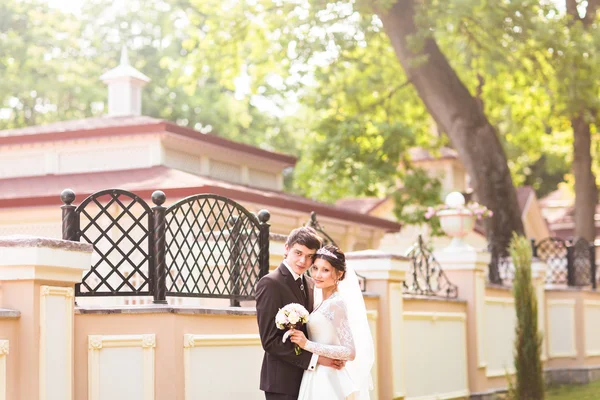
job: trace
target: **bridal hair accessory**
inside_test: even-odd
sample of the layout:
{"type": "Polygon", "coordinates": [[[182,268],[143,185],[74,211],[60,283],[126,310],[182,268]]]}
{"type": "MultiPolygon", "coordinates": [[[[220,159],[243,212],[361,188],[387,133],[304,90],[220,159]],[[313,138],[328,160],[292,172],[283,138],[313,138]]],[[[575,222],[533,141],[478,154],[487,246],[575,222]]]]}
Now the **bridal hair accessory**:
{"type": "MultiPolygon", "coordinates": [[[[287,339],[291,334],[290,329],[301,329],[302,325],[307,323],[309,318],[309,313],[304,306],[297,303],[290,303],[280,309],[276,315],[275,322],[277,328],[281,330],[289,330],[283,335],[282,341],[285,343],[287,339]]],[[[303,351],[296,343],[294,349],[297,356],[303,351]]]]}
{"type": "Polygon", "coordinates": [[[324,248],[321,248],[317,250],[316,254],[319,255],[324,255],[332,258],[337,259],[337,257],[335,254],[328,250],[324,248]]]}

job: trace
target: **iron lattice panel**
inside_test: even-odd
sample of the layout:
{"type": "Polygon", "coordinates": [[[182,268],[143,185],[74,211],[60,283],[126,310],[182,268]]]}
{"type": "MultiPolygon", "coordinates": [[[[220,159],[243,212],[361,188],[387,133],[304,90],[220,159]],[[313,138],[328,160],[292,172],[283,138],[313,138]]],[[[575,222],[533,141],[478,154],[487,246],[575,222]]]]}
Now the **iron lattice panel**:
{"type": "Polygon", "coordinates": [[[255,286],[261,276],[260,259],[260,228],[258,219],[238,204],[226,198],[214,195],[197,195],[182,200],[166,210],[166,295],[177,296],[211,297],[237,299],[253,299],[255,295],[255,286]]]}
{"type": "Polygon", "coordinates": [[[83,201],[75,211],[79,220],[80,229],[77,236],[80,241],[84,241],[94,246],[94,253],[91,268],[84,275],[81,283],[75,286],[77,296],[140,295],[150,295],[152,244],[151,232],[152,222],[152,211],[144,201],[134,194],[123,190],[112,189],[95,193],[83,201]]]}
{"type": "Polygon", "coordinates": [[[547,269],[545,283],[560,284],[567,284],[568,273],[567,270],[568,263],[567,250],[567,243],[562,239],[554,237],[549,237],[539,242],[536,246],[536,256],[547,264],[547,269]]]}
{"type": "Polygon", "coordinates": [[[514,280],[515,274],[515,267],[512,261],[512,257],[499,257],[497,263],[498,267],[498,271],[500,278],[500,283],[505,286],[511,286],[514,280]]]}
{"type": "Polygon", "coordinates": [[[458,298],[458,288],[448,280],[439,263],[435,258],[424,242],[420,234],[417,241],[408,251],[407,255],[411,260],[411,268],[403,283],[404,293],[408,294],[430,296],[438,296],[450,298],[458,298]]]}
{"type": "Polygon", "coordinates": [[[595,250],[585,238],[577,238],[572,245],[570,262],[572,273],[572,284],[575,286],[586,286],[592,284],[592,262],[593,258],[591,252],[595,250]]]}

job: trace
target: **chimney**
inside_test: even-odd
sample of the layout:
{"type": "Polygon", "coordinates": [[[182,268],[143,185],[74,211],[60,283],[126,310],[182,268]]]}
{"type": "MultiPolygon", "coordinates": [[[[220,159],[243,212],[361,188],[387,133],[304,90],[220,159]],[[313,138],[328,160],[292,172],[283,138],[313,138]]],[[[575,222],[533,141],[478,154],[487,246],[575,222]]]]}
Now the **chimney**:
{"type": "Polygon", "coordinates": [[[149,78],[134,68],[129,63],[129,59],[126,46],[122,47],[120,65],[102,75],[100,78],[108,87],[108,116],[141,116],[141,90],[150,80],[149,78]]]}

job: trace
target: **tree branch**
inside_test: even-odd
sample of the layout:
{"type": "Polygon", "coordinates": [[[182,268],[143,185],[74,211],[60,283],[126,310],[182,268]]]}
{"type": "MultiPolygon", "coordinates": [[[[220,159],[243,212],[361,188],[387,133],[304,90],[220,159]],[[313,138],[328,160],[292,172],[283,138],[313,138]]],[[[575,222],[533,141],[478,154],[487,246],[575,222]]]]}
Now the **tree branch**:
{"type": "Polygon", "coordinates": [[[577,0],[565,0],[565,4],[567,12],[568,15],[572,16],[575,20],[579,20],[581,19],[577,9],[577,0]]]}
{"type": "Polygon", "coordinates": [[[585,17],[582,19],[585,26],[589,26],[590,25],[594,22],[598,9],[600,6],[600,0],[588,0],[587,5],[585,17]]]}
{"type": "Polygon", "coordinates": [[[367,105],[365,108],[365,110],[371,111],[380,106],[390,101],[395,94],[401,89],[410,85],[412,83],[408,80],[407,80],[402,83],[396,86],[390,90],[388,94],[384,96],[379,100],[367,105]]]}

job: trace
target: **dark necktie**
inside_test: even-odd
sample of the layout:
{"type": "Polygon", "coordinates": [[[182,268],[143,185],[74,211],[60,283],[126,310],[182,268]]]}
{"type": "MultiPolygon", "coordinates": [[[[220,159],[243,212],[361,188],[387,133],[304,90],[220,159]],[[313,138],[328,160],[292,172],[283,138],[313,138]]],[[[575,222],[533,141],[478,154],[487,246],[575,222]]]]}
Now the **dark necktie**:
{"type": "Polygon", "coordinates": [[[302,276],[300,276],[297,280],[296,278],[296,282],[302,293],[304,302],[306,302],[306,295],[304,282],[302,276]]]}

